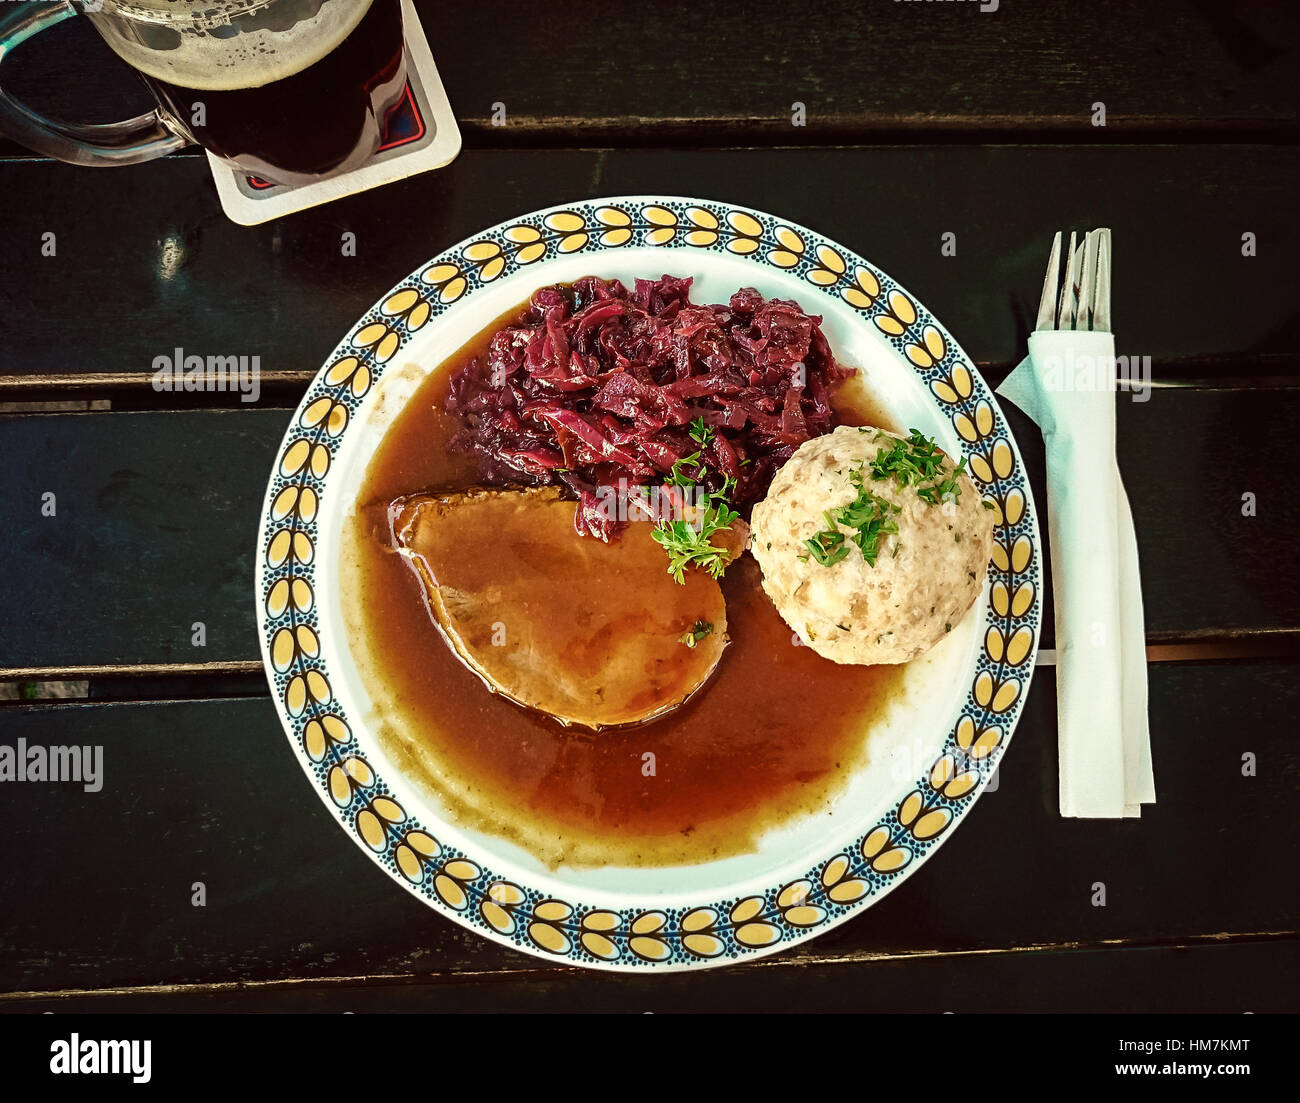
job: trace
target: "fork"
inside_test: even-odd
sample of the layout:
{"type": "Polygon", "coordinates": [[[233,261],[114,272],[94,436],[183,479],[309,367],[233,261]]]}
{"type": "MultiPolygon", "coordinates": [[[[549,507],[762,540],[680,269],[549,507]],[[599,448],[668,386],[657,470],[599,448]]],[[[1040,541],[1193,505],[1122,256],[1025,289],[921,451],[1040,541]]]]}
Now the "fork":
{"type": "Polygon", "coordinates": [[[1107,227],[1086,232],[1082,242],[1076,246],[1077,234],[1071,230],[1063,274],[1061,258],[1062,232],[1055,235],[1044,281],[1035,330],[1110,331],[1111,263],[1111,231],[1107,227]]]}
{"type": "Polygon", "coordinates": [[[997,389],[1029,415],[1045,434],[1052,584],[1056,614],[1060,809],[1064,816],[1095,818],[1140,815],[1141,806],[1155,800],[1149,733],[1142,596],[1132,512],[1115,459],[1115,362],[1111,318],[1111,230],[1102,227],[1081,235],[1071,231],[1067,250],[1060,232],[1053,241],[1028,358],[997,389]],[[1058,367],[1074,359],[1077,368],[1063,380],[1058,367]],[[1089,366],[1112,372],[1107,379],[1083,368],[1089,366]]]}

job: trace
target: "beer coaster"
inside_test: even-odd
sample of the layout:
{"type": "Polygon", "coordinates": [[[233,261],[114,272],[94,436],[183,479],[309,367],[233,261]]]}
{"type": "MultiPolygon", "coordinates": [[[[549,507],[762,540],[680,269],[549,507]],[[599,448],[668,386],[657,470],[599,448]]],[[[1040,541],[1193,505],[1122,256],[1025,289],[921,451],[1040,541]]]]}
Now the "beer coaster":
{"type": "Polygon", "coordinates": [[[375,155],[357,170],[296,187],[269,183],[235,168],[208,152],[208,159],[224,212],[233,221],[242,225],[254,225],[446,165],[456,157],[461,148],[461,135],[412,0],[402,0],[407,86],[401,100],[391,109],[385,121],[383,140],[375,155]]]}

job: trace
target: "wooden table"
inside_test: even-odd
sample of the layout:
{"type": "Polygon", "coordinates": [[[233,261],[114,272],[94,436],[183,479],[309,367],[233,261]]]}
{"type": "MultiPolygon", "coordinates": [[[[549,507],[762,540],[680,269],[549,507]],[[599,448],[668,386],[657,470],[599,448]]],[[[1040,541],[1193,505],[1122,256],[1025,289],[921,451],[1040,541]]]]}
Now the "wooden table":
{"type": "MultiPolygon", "coordinates": [[[[418,4],[467,142],[451,167],[253,229],[228,222],[197,151],[114,171],[79,169],[0,146],[0,570],[5,597],[0,627],[0,742],[103,744],[108,782],[94,797],[60,785],[5,785],[0,792],[0,1007],[8,1010],[445,1009],[1294,1010],[1299,950],[1296,889],[1300,604],[1293,439],[1300,426],[1300,271],[1295,196],[1300,183],[1300,5],[1272,2],[1025,3],[813,2],[776,8],[702,0],[685,13],[617,3],[600,18],[573,4],[510,25],[493,5],[427,3],[418,4]],[[399,890],[330,821],[287,748],[260,669],[252,593],[255,529],[266,477],[292,409],[335,342],[384,289],[438,251],[507,216],[571,199],[644,192],[703,195],[781,213],[865,254],[931,305],[993,381],[1023,354],[1052,232],[1060,228],[1114,228],[1117,352],[1152,356],[1156,386],[1148,403],[1119,400],[1120,462],[1133,504],[1142,556],[1158,803],[1136,821],[1064,821],[1057,812],[1054,670],[1040,667],[999,783],[926,867],[864,914],[800,948],[757,963],[683,976],[598,975],[551,965],[473,936],[399,890]],[[149,385],[152,357],[175,348],[259,353],[263,395],[254,407],[222,394],[157,394],[149,385]],[[193,882],[206,883],[207,907],[190,906],[193,882]],[[342,232],[356,234],[356,257],[339,255],[342,232]],[[495,102],[506,104],[507,126],[489,124],[495,102]],[[956,256],[941,255],[943,233],[956,233],[956,256]]],[[[6,79],[40,109],[104,122],[144,103],[141,90],[79,19],[47,33],[6,62],[6,79]]],[[[1043,503],[1041,442],[1031,424],[1008,410],[1043,503]]]]}

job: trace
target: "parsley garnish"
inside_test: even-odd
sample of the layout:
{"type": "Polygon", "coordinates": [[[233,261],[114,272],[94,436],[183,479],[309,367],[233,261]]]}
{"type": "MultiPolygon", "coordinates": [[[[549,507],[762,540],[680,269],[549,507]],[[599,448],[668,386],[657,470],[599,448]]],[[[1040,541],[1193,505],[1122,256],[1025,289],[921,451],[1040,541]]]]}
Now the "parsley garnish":
{"type": "MultiPolygon", "coordinates": [[[[804,542],[812,557],[824,566],[833,566],[849,554],[849,543],[856,545],[869,565],[875,566],[883,536],[899,533],[894,515],[900,513],[900,507],[866,489],[864,471],[869,470],[873,481],[894,480],[900,487],[915,486],[918,498],[932,505],[960,496],[959,478],[966,465],[965,457],[945,475],[944,456],[934,441],[912,428],[907,439],[895,439],[887,446],[882,446],[869,464],[850,470],[848,476],[857,494],[847,505],[823,513],[828,527],[804,542]],[[838,526],[844,526],[854,531],[846,535],[838,526]]],[[[885,434],[876,429],[874,441],[888,440],[885,434]]],[[[895,541],[891,557],[896,557],[902,545],[895,541]]],[[[808,555],[800,555],[800,561],[807,561],[808,555]]],[[[868,432],[867,428],[859,427],[859,432],[868,432]]]]}
{"type": "Polygon", "coordinates": [[[960,462],[947,477],[929,486],[918,487],[917,492],[918,496],[929,504],[936,504],[950,497],[954,499],[959,498],[960,488],[958,480],[960,474],[965,468],[966,460],[964,456],[960,462]]]}
{"type": "Polygon", "coordinates": [[[700,641],[713,632],[715,626],[709,621],[697,620],[692,628],[679,637],[679,641],[689,648],[694,649],[700,641]]]}
{"type": "MultiPolygon", "coordinates": [[[[724,475],[722,490],[708,494],[706,503],[698,509],[698,524],[685,520],[670,521],[662,520],[657,523],[651,535],[667,552],[669,559],[668,571],[679,584],[684,584],[684,573],[687,567],[696,566],[705,570],[715,579],[720,578],[732,559],[731,551],[712,543],[711,538],[717,532],[728,530],[740,514],[731,509],[727,497],[737,485],[734,477],[724,475]]],[[[705,424],[701,416],[690,422],[689,434],[700,447],[696,452],[675,462],[665,482],[671,485],[685,488],[696,486],[707,472],[702,457],[704,449],[712,439],[714,430],[705,424]],[[695,468],[693,473],[687,472],[687,467],[695,468]]]]}
{"type": "Polygon", "coordinates": [[[895,440],[888,448],[882,447],[870,465],[873,479],[879,481],[892,477],[900,486],[917,485],[917,495],[929,504],[936,504],[949,497],[957,498],[961,492],[958,477],[965,467],[965,457],[947,476],[943,476],[944,457],[934,441],[913,428],[907,440],[895,440]]]}
{"type": "MultiPolygon", "coordinates": [[[[871,462],[871,477],[876,480],[893,479],[900,486],[917,486],[917,497],[934,506],[948,498],[961,498],[962,489],[957,477],[966,469],[966,457],[944,477],[944,455],[932,439],[923,435],[920,429],[909,429],[909,437],[904,441],[896,440],[890,447],[882,447],[871,462]]],[[[881,440],[878,432],[875,440],[881,440]]]]}
{"type": "Polygon", "coordinates": [[[883,480],[892,476],[902,486],[920,482],[934,477],[942,467],[942,457],[933,441],[922,436],[918,430],[912,429],[907,440],[896,440],[888,447],[879,449],[876,459],[870,463],[873,480],[883,480]]]}
{"type": "MultiPolygon", "coordinates": [[[[690,436],[700,447],[697,451],[674,462],[665,482],[669,485],[681,487],[695,486],[707,471],[702,458],[704,449],[712,439],[714,432],[713,428],[705,424],[702,417],[698,417],[690,422],[688,431],[690,436]],[[686,471],[687,466],[695,468],[693,475],[686,471]]],[[[728,492],[725,486],[723,494],[728,492]]]]}
{"type": "Polygon", "coordinates": [[[838,531],[836,524],[830,513],[824,513],[829,528],[804,541],[813,556],[822,566],[831,566],[840,561],[848,555],[849,547],[845,542],[844,534],[838,531]]]}
{"type": "Polygon", "coordinates": [[[665,478],[665,484],[684,488],[694,486],[704,474],[704,468],[701,460],[702,452],[698,451],[691,455],[682,458],[674,462],[669,474],[665,478]],[[692,475],[686,471],[686,466],[694,466],[696,471],[692,475]]]}
{"type": "Polygon", "coordinates": [[[854,500],[841,507],[823,512],[828,527],[804,542],[813,557],[823,566],[832,566],[845,558],[849,553],[849,544],[856,545],[867,563],[874,566],[880,550],[880,543],[883,536],[898,533],[898,524],[892,517],[899,512],[899,507],[866,489],[862,468],[849,471],[849,479],[858,492],[854,500]],[[855,531],[846,534],[839,529],[840,524],[855,531]]]}
{"type": "Polygon", "coordinates": [[[698,527],[688,520],[658,522],[651,536],[668,552],[669,562],[668,571],[678,583],[684,584],[684,570],[690,566],[699,566],[716,579],[722,576],[732,557],[728,549],[713,544],[710,538],[717,532],[728,530],[739,515],[720,494],[712,494],[707,505],[700,510],[698,527]]]}

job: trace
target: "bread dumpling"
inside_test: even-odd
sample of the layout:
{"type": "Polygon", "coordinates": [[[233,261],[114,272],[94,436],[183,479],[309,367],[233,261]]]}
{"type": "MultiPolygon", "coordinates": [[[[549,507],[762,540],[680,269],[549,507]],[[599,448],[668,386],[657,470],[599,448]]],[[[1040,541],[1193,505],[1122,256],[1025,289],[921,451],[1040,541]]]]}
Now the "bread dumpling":
{"type": "Polygon", "coordinates": [[[932,647],[963,619],[982,591],[993,544],[993,517],[974,482],[939,450],[920,452],[930,474],[904,482],[889,472],[879,479],[871,464],[908,472],[908,456],[917,454],[912,440],[872,427],[843,426],[801,445],[773,479],[766,498],[753,509],[751,549],[763,569],[763,587],[785,620],[815,652],[839,664],[882,664],[906,662],[932,647]],[[856,500],[877,511],[886,524],[871,545],[873,565],[853,540],[862,531],[834,516],[856,500]],[[823,551],[820,558],[808,545],[823,533],[823,551]],[[882,453],[905,457],[901,464],[880,463],[882,453]],[[946,494],[934,489],[948,482],[946,494]]]}

